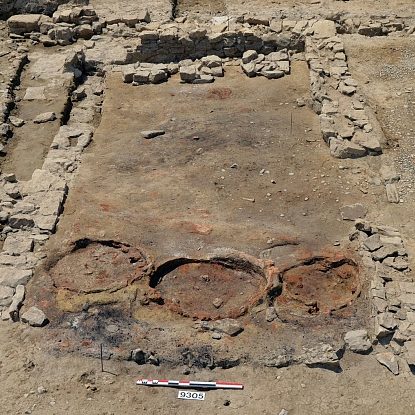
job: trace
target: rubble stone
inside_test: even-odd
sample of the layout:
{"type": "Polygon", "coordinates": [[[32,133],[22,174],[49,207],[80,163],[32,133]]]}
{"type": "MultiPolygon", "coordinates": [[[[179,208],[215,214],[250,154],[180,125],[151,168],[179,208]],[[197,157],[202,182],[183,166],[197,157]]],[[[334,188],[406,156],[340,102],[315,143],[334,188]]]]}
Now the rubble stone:
{"type": "Polygon", "coordinates": [[[382,243],[381,243],[379,234],[376,234],[372,235],[363,241],[363,245],[371,252],[376,250],[382,247],[382,243]]]}
{"type": "Polygon", "coordinates": [[[30,325],[30,326],[37,327],[42,327],[48,323],[48,320],[46,316],[43,311],[38,308],[34,306],[33,306],[23,313],[21,317],[21,321],[30,325]]]}
{"type": "Polygon", "coordinates": [[[25,297],[25,286],[23,285],[17,285],[13,298],[8,310],[8,314],[9,318],[13,321],[18,321],[19,317],[19,313],[20,307],[21,307],[25,297]]]}
{"type": "Polygon", "coordinates": [[[253,61],[258,58],[258,53],[254,50],[249,50],[245,52],[244,53],[242,57],[242,62],[243,64],[247,64],[253,61]]]}
{"type": "Polygon", "coordinates": [[[18,269],[11,267],[0,266],[0,284],[6,286],[10,287],[15,288],[19,285],[25,285],[29,281],[32,276],[32,270],[28,270],[18,269]]]}
{"type": "Polygon", "coordinates": [[[242,64],[241,67],[242,69],[245,74],[249,77],[254,77],[256,74],[256,66],[255,62],[248,62],[250,63],[242,64]]]}
{"type": "Polygon", "coordinates": [[[53,112],[48,112],[40,114],[34,118],[33,122],[38,124],[43,123],[44,123],[56,120],[56,114],[53,112]]]}
{"type": "Polygon", "coordinates": [[[330,151],[333,157],[344,159],[349,158],[358,158],[363,157],[367,155],[367,150],[361,146],[355,143],[351,142],[347,140],[337,139],[330,139],[330,151]]]}
{"type": "Polygon", "coordinates": [[[31,252],[33,248],[33,239],[29,235],[23,234],[24,235],[19,234],[9,233],[6,238],[3,245],[3,251],[8,254],[13,255],[20,255],[27,252],[31,252]]]}
{"type": "Polygon", "coordinates": [[[321,344],[320,346],[310,349],[306,352],[304,358],[304,362],[307,366],[312,367],[320,367],[335,370],[337,370],[340,366],[338,351],[334,350],[332,346],[327,344],[321,344]]]}
{"type": "Polygon", "coordinates": [[[376,354],[376,358],[380,364],[384,366],[389,370],[395,375],[399,375],[399,367],[397,359],[392,352],[383,352],[381,353],[376,354]]]}
{"type": "Polygon", "coordinates": [[[4,286],[0,286],[0,306],[8,306],[11,304],[13,295],[14,295],[14,289],[10,287],[4,286]]]}
{"type": "Polygon", "coordinates": [[[411,366],[415,366],[415,338],[411,338],[410,341],[406,341],[405,344],[406,352],[405,356],[407,363],[411,366]]]}
{"type": "Polygon", "coordinates": [[[209,330],[221,333],[224,333],[230,336],[236,336],[242,332],[243,331],[243,327],[239,324],[237,320],[236,320],[228,318],[224,319],[218,320],[208,324],[207,326],[209,330]]]}
{"type": "Polygon", "coordinates": [[[324,39],[334,37],[336,34],[335,22],[328,20],[320,20],[316,22],[315,22],[312,28],[314,32],[314,37],[317,39],[324,39]]]}
{"type": "Polygon", "coordinates": [[[395,183],[388,183],[384,186],[386,187],[387,200],[391,203],[399,203],[400,200],[398,191],[395,183]]]}
{"type": "Polygon", "coordinates": [[[347,332],[344,338],[347,348],[352,351],[358,353],[365,353],[369,351],[372,347],[370,340],[369,340],[367,331],[363,329],[359,330],[355,330],[347,332]]]}
{"type": "Polygon", "coordinates": [[[17,34],[19,35],[36,31],[39,31],[39,23],[42,16],[41,14],[17,14],[10,17],[7,21],[8,26],[11,33],[17,34]]]}
{"type": "Polygon", "coordinates": [[[158,136],[166,134],[165,133],[165,131],[160,129],[161,130],[151,130],[141,131],[141,135],[142,134],[144,138],[149,139],[154,138],[158,136]]]}
{"type": "Polygon", "coordinates": [[[382,150],[381,146],[377,137],[373,134],[364,133],[363,131],[357,131],[354,135],[352,139],[352,143],[353,142],[368,150],[369,154],[379,154],[383,151],[382,150]]]}
{"type": "Polygon", "coordinates": [[[367,208],[361,204],[359,203],[355,203],[357,204],[343,206],[340,210],[341,216],[343,220],[347,220],[354,221],[357,219],[361,219],[365,217],[367,213],[367,208]]]}
{"type": "Polygon", "coordinates": [[[197,74],[196,69],[194,66],[184,66],[186,67],[181,66],[179,70],[180,77],[183,82],[191,83],[197,78],[197,74]]]}
{"type": "Polygon", "coordinates": [[[25,121],[17,117],[11,116],[10,115],[9,120],[10,122],[13,126],[18,128],[24,125],[25,123],[25,121]]]}

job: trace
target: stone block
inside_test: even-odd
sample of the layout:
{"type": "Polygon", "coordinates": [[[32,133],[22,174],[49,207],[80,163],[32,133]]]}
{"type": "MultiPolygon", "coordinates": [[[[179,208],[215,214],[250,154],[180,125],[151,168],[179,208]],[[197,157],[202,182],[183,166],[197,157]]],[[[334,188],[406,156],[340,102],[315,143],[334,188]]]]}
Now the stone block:
{"type": "Polygon", "coordinates": [[[15,288],[19,285],[25,285],[29,281],[33,274],[32,270],[26,270],[18,269],[11,267],[4,266],[0,266],[0,284],[6,286],[10,287],[15,288]]]}
{"type": "Polygon", "coordinates": [[[8,26],[11,33],[15,34],[19,34],[19,35],[36,31],[37,33],[39,30],[39,23],[42,16],[41,14],[17,14],[10,17],[7,21],[8,26]]]}
{"type": "Polygon", "coordinates": [[[347,348],[352,351],[358,353],[365,353],[369,351],[372,347],[370,340],[369,340],[367,331],[363,329],[359,330],[355,330],[347,332],[344,338],[347,348]]]}
{"type": "Polygon", "coordinates": [[[343,140],[334,138],[330,140],[330,151],[333,157],[342,159],[351,158],[351,159],[363,157],[367,155],[367,150],[361,146],[355,143],[351,142],[347,140],[343,140]]]}
{"type": "Polygon", "coordinates": [[[30,325],[30,326],[37,327],[41,327],[47,324],[48,320],[46,316],[43,311],[36,307],[30,307],[21,317],[21,321],[30,325]]]}

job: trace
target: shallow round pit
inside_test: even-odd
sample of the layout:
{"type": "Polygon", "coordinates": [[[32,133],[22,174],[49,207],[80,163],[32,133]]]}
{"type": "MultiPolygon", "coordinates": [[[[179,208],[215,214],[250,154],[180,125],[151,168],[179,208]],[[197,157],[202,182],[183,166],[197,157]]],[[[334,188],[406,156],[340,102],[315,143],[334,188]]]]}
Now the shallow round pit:
{"type": "Polygon", "coordinates": [[[250,267],[245,263],[233,266],[219,262],[182,260],[176,260],[164,265],[152,278],[151,285],[157,289],[164,301],[164,304],[172,310],[184,316],[205,320],[210,320],[224,318],[236,318],[242,315],[263,296],[266,285],[265,277],[256,269],[250,267]]]}
{"type": "Polygon", "coordinates": [[[333,258],[327,257],[315,257],[308,260],[299,265],[288,270],[282,274],[283,286],[281,295],[277,297],[275,306],[280,313],[284,313],[286,317],[290,314],[297,315],[326,314],[344,307],[350,304],[360,294],[360,282],[357,264],[349,258],[342,256],[333,258]]]}
{"type": "Polygon", "coordinates": [[[95,293],[123,288],[146,275],[148,275],[151,265],[148,259],[142,251],[122,243],[111,241],[101,241],[81,240],[76,243],[74,249],[68,254],[59,259],[49,271],[56,288],[81,293],[95,293]]]}

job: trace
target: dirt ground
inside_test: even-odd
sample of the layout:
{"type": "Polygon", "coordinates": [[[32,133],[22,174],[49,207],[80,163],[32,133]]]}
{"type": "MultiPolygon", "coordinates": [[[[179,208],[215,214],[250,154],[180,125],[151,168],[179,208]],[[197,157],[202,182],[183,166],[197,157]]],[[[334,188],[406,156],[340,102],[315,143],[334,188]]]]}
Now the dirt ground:
{"type": "Polygon", "coordinates": [[[311,0],[274,0],[270,1],[256,0],[239,1],[231,0],[217,0],[213,1],[203,0],[179,0],[177,3],[178,16],[186,15],[190,17],[208,18],[209,16],[222,15],[239,16],[243,14],[254,14],[273,15],[282,11],[288,16],[299,15],[309,18],[317,15],[329,17],[339,13],[347,13],[368,15],[389,15],[394,14],[404,16],[412,16],[411,9],[414,3],[410,0],[401,0],[390,2],[380,0],[371,0],[363,2],[359,0],[340,1],[334,0],[323,0],[319,2],[311,0]]]}
{"type": "Polygon", "coordinates": [[[296,106],[297,97],[308,97],[308,70],[303,62],[294,63],[293,75],[274,82],[262,78],[246,79],[237,68],[229,67],[225,77],[210,85],[188,86],[173,79],[166,85],[152,85],[135,88],[122,83],[119,76],[110,77],[107,82],[108,87],[101,125],[95,135],[94,144],[85,156],[76,186],[70,196],[56,241],[57,246],[65,239],[72,239],[81,232],[84,236],[125,241],[143,248],[159,262],[170,257],[208,253],[217,248],[228,247],[257,256],[265,249],[270,238],[297,237],[317,249],[332,244],[348,232],[350,224],[339,221],[339,206],[357,201],[375,200],[374,195],[362,193],[355,184],[365,186],[361,171],[344,178],[338,166],[348,164],[331,158],[319,137],[318,118],[309,108],[296,106]],[[164,128],[167,134],[151,140],[144,140],[139,131],[164,128]]]}
{"type": "MultiPolygon", "coordinates": [[[[374,204],[383,190],[369,188],[364,178],[365,167],[353,168],[357,161],[334,161],[319,138],[318,119],[310,108],[296,106],[297,97],[309,98],[307,68],[304,62],[294,62],[291,75],[280,80],[246,79],[239,69],[229,67],[225,77],[210,85],[184,85],[173,79],[166,85],[152,85],[136,88],[122,83],[118,74],[109,77],[101,123],[94,136],[94,143],[85,155],[75,184],[69,195],[58,231],[50,240],[48,261],[54,265],[70,244],[82,239],[116,241],[138,248],[158,267],[172,258],[204,259],[224,248],[272,261],[280,271],[299,265],[305,257],[342,255],[358,264],[360,260],[350,247],[348,239],[351,223],[340,219],[340,206],[350,203],[374,204]],[[143,138],[139,131],[159,128],[167,130],[165,135],[149,140],[143,138]]],[[[71,292],[86,293],[83,282],[69,282],[60,276],[72,271],[69,263],[58,274],[49,266],[40,270],[30,286],[27,304],[40,303],[57,322],[53,327],[60,329],[62,311],[72,311],[75,315],[63,317],[70,325],[74,318],[82,320],[82,340],[95,342],[101,340],[113,347],[112,337],[118,338],[116,345],[124,354],[136,347],[147,349],[159,344],[158,356],[176,361],[179,347],[212,347],[217,354],[245,360],[263,360],[274,350],[291,350],[298,354],[308,344],[340,339],[347,327],[356,328],[365,323],[368,313],[364,294],[354,303],[354,298],[367,283],[363,272],[346,284],[335,272],[348,274],[349,270],[338,268],[327,281],[318,282],[318,270],[298,267],[300,277],[288,274],[283,294],[277,301],[288,324],[263,324],[266,305],[243,318],[245,332],[238,337],[219,343],[208,334],[195,332],[192,319],[181,317],[175,313],[204,318],[203,310],[217,317],[212,301],[218,297],[223,303],[224,317],[232,317],[242,307],[252,304],[263,286],[260,280],[251,280],[234,287],[233,278],[207,265],[192,277],[187,270],[182,285],[168,283],[168,276],[181,278],[180,271],[171,272],[152,292],[146,276],[124,291],[111,292],[103,288],[100,278],[91,289],[91,294],[74,296],[71,292]],[[133,318],[130,334],[103,335],[101,328],[89,322],[96,304],[112,304],[101,317],[103,326],[123,324],[120,320],[133,318]],[[160,294],[166,304],[141,306],[143,298],[160,294]],[[223,286],[196,280],[201,273],[214,280],[223,277],[223,286]],[[310,297],[320,297],[315,318],[311,318],[310,297]],[[307,280],[310,271],[310,283],[304,282],[300,291],[289,294],[299,278],[307,280]],[[163,327],[166,335],[145,327],[163,327]],[[131,290],[135,286],[138,290],[131,299],[131,290]],[[292,301],[290,295],[304,299],[292,301]],[[86,316],[81,310],[91,307],[86,316]],[[293,329],[299,336],[292,340],[293,329]]],[[[60,350],[83,350],[69,334],[66,345],[53,345],[60,350]]],[[[91,270],[84,277],[90,279],[91,270]]]]}
{"type": "Polygon", "coordinates": [[[98,14],[107,17],[113,17],[137,13],[147,9],[153,21],[168,21],[172,15],[172,4],[175,4],[175,17],[186,17],[205,20],[215,16],[239,16],[245,14],[254,14],[273,15],[283,12],[287,16],[303,16],[308,19],[318,15],[328,17],[340,13],[345,13],[369,15],[388,15],[395,14],[399,16],[411,16],[412,0],[396,0],[392,2],[373,0],[363,2],[359,0],[340,1],[334,0],[323,0],[319,2],[311,0],[274,0],[270,1],[256,0],[237,1],[233,0],[179,0],[173,3],[167,0],[143,1],[137,4],[126,1],[90,0],[98,14]]]}
{"type": "MultiPolygon", "coordinates": [[[[172,257],[202,257],[216,248],[229,247],[258,257],[265,256],[278,261],[297,250],[314,253],[330,249],[347,252],[350,222],[340,221],[339,207],[347,203],[363,202],[368,205],[386,205],[382,188],[371,185],[367,177],[372,159],[339,161],[332,159],[320,139],[316,115],[307,107],[297,107],[296,98],[309,98],[307,68],[303,62],[294,62],[291,75],[277,81],[244,78],[238,69],[229,67],[225,76],[213,85],[190,86],[181,84],[174,77],[168,84],[135,88],[122,83],[117,73],[108,78],[102,121],[86,154],[74,188],[70,192],[57,234],[50,241],[51,257],[70,243],[81,238],[116,240],[140,248],[159,264],[172,257]],[[143,139],[139,131],[164,127],[166,135],[150,140],[143,139]],[[269,241],[294,241],[299,245],[270,248],[269,241]]],[[[210,392],[204,403],[176,402],[175,391],[143,389],[133,385],[136,376],[183,377],[183,367],[155,368],[114,360],[107,362],[111,371],[120,375],[99,374],[99,360],[79,357],[86,354],[97,356],[99,343],[106,340],[92,332],[79,339],[53,324],[44,334],[32,329],[17,328],[19,338],[32,344],[33,336],[42,335],[46,344],[35,353],[48,368],[37,376],[33,376],[43,363],[35,363],[35,369],[25,369],[20,360],[34,360],[17,351],[10,364],[20,365],[29,385],[17,391],[10,377],[10,393],[19,395],[18,406],[22,412],[37,403],[33,413],[78,413],[81,409],[93,413],[127,413],[140,410],[167,412],[173,407],[190,414],[224,411],[243,413],[278,413],[284,407],[292,413],[357,413],[370,405],[374,412],[390,404],[390,414],[411,406],[404,384],[413,381],[404,375],[397,380],[401,407],[386,401],[379,385],[381,376],[390,383],[390,374],[371,357],[345,356],[341,375],[320,369],[308,369],[302,366],[285,369],[257,369],[250,364],[226,370],[193,369],[189,377],[207,379],[246,380],[247,388],[242,392],[210,392]],[[39,395],[29,393],[40,385],[40,379],[49,392],[39,395]],[[43,378],[49,372],[71,379],[67,384],[61,377],[43,378]],[[75,402],[71,395],[76,392],[86,397],[75,402]],[[65,360],[70,367],[64,370],[58,368],[65,360]],[[363,393],[364,386],[373,388],[373,393],[363,393]],[[110,402],[105,398],[106,392],[112,395],[110,402]],[[94,381],[99,390],[92,392],[94,381]],[[67,354],[67,350],[76,350],[75,354],[67,354]],[[164,395],[175,401],[160,399],[164,395]],[[84,346],[83,341],[93,338],[84,346]]],[[[358,310],[350,306],[341,319],[323,317],[281,327],[262,333],[250,319],[245,320],[245,335],[226,341],[225,346],[232,356],[248,352],[255,360],[288,345],[298,349],[307,344],[340,337],[347,327],[359,327],[367,314],[363,294],[358,310]]],[[[164,329],[166,334],[148,336],[159,355],[164,355],[154,344],[169,350],[169,342],[176,346],[185,333],[191,336],[191,343],[213,344],[208,335],[192,335],[191,322],[162,308],[143,315],[148,322],[164,329]]],[[[45,278],[41,271],[29,287],[28,304],[35,302],[46,308],[50,299],[45,278]]]]}
{"type": "Polygon", "coordinates": [[[381,220],[388,220],[393,226],[397,226],[407,238],[407,244],[413,253],[415,246],[412,236],[415,230],[413,211],[413,204],[415,200],[415,190],[414,186],[415,172],[415,155],[414,140],[415,136],[413,122],[415,103],[415,48],[413,42],[409,39],[390,38],[386,39],[366,39],[360,36],[345,36],[345,42],[350,62],[351,71],[358,81],[371,107],[375,110],[378,119],[389,143],[389,148],[385,153],[393,159],[396,169],[401,177],[399,184],[400,196],[403,202],[398,205],[392,206],[387,204],[379,212],[381,220]]]}
{"type": "Polygon", "coordinates": [[[279,414],[283,408],[295,415],[311,414],[356,415],[363,413],[370,415],[387,413],[393,415],[413,412],[415,403],[413,397],[414,379],[412,375],[401,375],[396,377],[378,364],[372,356],[345,355],[343,362],[344,371],[340,374],[321,369],[311,369],[300,366],[279,369],[242,366],[231,369],[202,370],[187,376],[182,375],[180,368],[167,370],[151,366],[139,366],[131,362],[105,361],[102,374],[99,360],[70,355],[56,357],[45,352],[42,345],[43,330],[1,323],[0,330],[2,341],[0,345],[0,368],[3,380],[0,401],[3,412],[9,414],[74,414],[109,415],[145,413],[152,414],[167,414],[173,411],[185,414],[279,414]],[[246,388],[242,391],[210,391],[203,402],[179,400],[175,389],[151,389],[134,385],[137,378],[162,378],[166,376],[179,379],[186,378],[201,380],[221,380],[242,382],[246,388]]]}
{"type": "Polygon", "coordinates": [[[143,12],[147,9],[150,13],[153,21],[166,21],[170,19],[171,15],[171,3],[169,0],[141,1],[139,3],[123,0],[115,2],[110,0],[91,0],[90,3],[100,16],[104,16],[108,18],[113,18],[119,16],[123,16],[131,14],[143,12]]]}
{"type": "MultiPolygon", "coordinates": [[[[306,305],[281,301],[283,322],[265,322],[265,307],[259,307],[239,318],[244,331],[240,336],[218,339],[194,329],[194,320],[171,306],[179,298],[185,311],[199,304],[212,314],[212,297],[223,297],[225,313],[251,300],[265,283],[255,275],[236,274],[241,282],[247,277],[250,285],[246,292],[220,271],[217,275],[226,281],[225,291],[212,284],[207,291],[197,282],[171,283],[182,276],[175,268],[164,274],[164,282],[151,284],[142,261],[158,267],[174,258],[203,258],[224,248],[241,252],[256,260],[271,260],[281,270],[300,263],[304,257],[344,255],[363,267],[347,236],[353,223],[341,220],[339,207],[359,202],[369,208],[368,219],[396,227],[402,232],[413,269],[415,248],[414,190],[414,159],[415,47],[412,39],[344,36],[351,71],[378,118],[388,141],[384,156],[353,160],[335,160],[321,138],[318,118],[308,105],[299,108],[297,98],[310,102],[309,73],[305,62],[292,62],[292,74],[278,80],[245,77],[238,67],[227,67],[225,76],[208,85],[186,85],[173,76],[166,84],[135,87],[123,83],[118,72],[107,76],[102,120],[82,160],[82,164],[71,189],[56,233],[48,242],[48,257],[28,286],[26,308],[35,303],[45,309],[52,322],[44,329],[0,321],[1,414],[170,414],[278,414],[285,408],[289,415],[414,414],[414,375],[405,371],[395,377],[375,360],[374,353],[366,356],[346,352],[341,361],[341,372],[295,365],[284,368],[266,368],[261,362],[284,349],[299,352],[307,345],[340,341],[347,330],[366,326],[369,315],[367,288],[370,276],[364,272],[356,273],[361,296],[350,296],[350,285],[336,304],[343,303],[340,310],[309,315],[306,305]],[[119,269],[128,274],[137,262],[141,266],[133,289],[95,292],[93,271],[81,269],[92,258],[80,255],[78,264],[61,261],[76,241],[89,239],[122,243],[122,253],[132,261],[119,269]],[[245,384],[244,391],[208,391],[204,402],[178,400],[176,390],[135,386],[137,378],[158,378],[236,381],[245,384]],[[189,368],[177,360],[180,349],[187,346],[210,347],[223,359],[240,358],[242,364],[228,369],[189,368]],[[398,186],[402,202],[397,205],[388,204],[378,172],[381,158],[390,156],[402,178],[398,186]],[[125,359],[136,346],[153,352],[168,364],[142,366],[125,359]],[[167,134],[148,140],[144,139],[140,131],[163,128],[167,134]],[[158,289],[165,302],[139,301],[158,289]],[[107,358],[102,373],[98,355],[101,342],[107,358]],[[78,279],[68,274],[76,268],[78,279]]],[[[229,1],[193,2],[178,1],[177,14],[200,17],[282,9],[291,14],[306,7],[308,14],[342,12],[411,15],[412,1],[321,1],[233,2],[229,1]]],[[[1,168],[15,172],[19,179],[26,179],[41,163],[59,123],[42,126],[25,125],[16,134],[1,168]]],[[[28,120],[42,111],[63,112],[67,97],[57,91],[54,99],[38,103],[19,101],[12,114],[28,120]]],[[[138,10],[129,2],[90,1],[102,16],[138,10]]],[[[168,20],[171,14],[171,3],[164,1],[147,5],[156,20],[168,20]]],[[[18,96],[36,83],[26,72],[18,96]]],[[[333,286],[318,284],[317,294],[326,294],[333,286]]],[[[99,275],[99,283],[123,284],[99,275]]]]}

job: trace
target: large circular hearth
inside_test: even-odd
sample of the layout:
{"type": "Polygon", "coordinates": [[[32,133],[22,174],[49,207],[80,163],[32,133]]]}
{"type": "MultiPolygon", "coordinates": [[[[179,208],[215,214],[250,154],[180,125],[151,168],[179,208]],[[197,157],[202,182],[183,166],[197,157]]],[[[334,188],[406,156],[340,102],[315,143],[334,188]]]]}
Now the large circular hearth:
{"type": "Polygon", "coordinates": [[[116,290],[127,286],[147,275],[151,269],[151,264],[145,254],[140,250],[119,242],[109,241],[98,241],[82,240],[75,243],[75,248],[68,254],[59,259],[49,271],[56,288],[85,294],[116,290]]]}
{"type": "Polygon", "coordinates": [[[165,304],[169,309],[184,316],[197,319],[208,320],[224,318],[236,318],[245,314],[249,307],[256,304],[265,295],[267,283],[265,275],[258,268],[245,261],[231,264],[218,261],[201,261],[182,259],[184,260],[174,260],[165,264],[152,277],[150,283],[159,293],[165,304]]]}
{"type": "Polygon", "coordinates": [[[307,260],[298,265],[287,270],[281,274],[282,280],[282,294],[276,298],[274,305],[280,315],[289,319],[291,315],[299,316],[304,315],[327,314],[347,306],[359,295],[361,287],[357,264],[351,259],[341,255],[331,257],[314,257],[307,260]]]}

